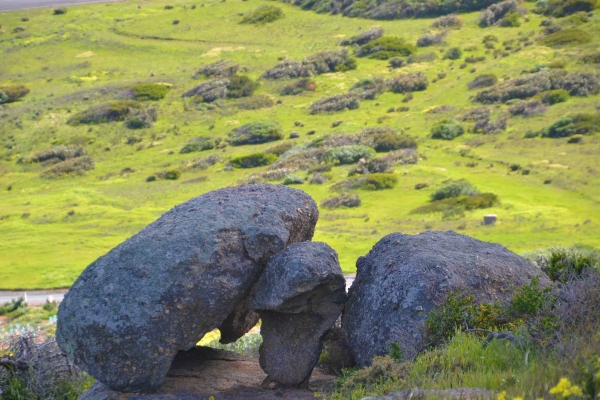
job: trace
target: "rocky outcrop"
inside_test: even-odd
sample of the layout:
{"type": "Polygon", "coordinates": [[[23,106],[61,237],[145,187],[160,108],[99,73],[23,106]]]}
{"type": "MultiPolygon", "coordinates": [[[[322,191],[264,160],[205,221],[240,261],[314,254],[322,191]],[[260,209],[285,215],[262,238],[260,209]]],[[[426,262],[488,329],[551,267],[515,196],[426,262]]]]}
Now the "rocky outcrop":
{"type": "Polygon", "coordinates": [[[332,382],[337,376],[325,374],[318,370],[313,373],[309,390],[293,389],[266,390],[260,387],[266,375],[260,367],[257,360],[231,352],[203,347],[199,347],[188,351],[178,353],[175,358],[161,388],[153,393],[124,393],[111,390],[105,385],[99,382],[95,383],[79,400],[208,400],[211,396],[216,400],[315,400],[314,392],[320,392],[325,385],[332,382]]]}
{"type": "Polygon", "coordinates": [[[249,185],[218,190],[193,199],[172,209],[155,222],[87,267],[71,288],[60,307],[58,316],[57,339],[60,346],[74,363],[111,389],[130,392],[153,391],[160,387],[177,351],[191,349],[205,333],[223,325],[229,327],[230,339],[240,335],[255,319],[255,313],[248,312],[247,297],[270,256],[283,250],[290,244],[312,239],[318,215],[317,206],[311,198],[301,191],[278,185],[249,185]]]}
{"type": "Polygon", "coordinates": [[[346,334],[354,356],[360,366],[369,365],[374,356],[387,354],[390,343],[398,343],[410,358],[416,353],[424,320],[430,311],[451,292],[460,290],[472,293],[478,302],[504,301],[510,299],[511,289],[529,283],[532,277],[539,276],[540,286],[550,285],[550,281],[540,270],[525,259],[496,244],[491,244],[452,232],[425,232],[417,235],[390,234],[379,241],[368,254],[357,261],[357,274],[349,293],[349,298],[342,320],[342,327],[346,334]]]}
{"type": "Polygon", "coordinates": [[[253,306],[260,316],[262,321],[261,332],[263,343],[260,349],[260,365],[268,375],[266,383],[287,387],[307,387],[311,373],[319,358],[324,334],[331,328],[341,313],[346,299],[345,280],[341,270],[336,252],[324,243],[304,242],[291,245],[285,250],[271,257],[255,287],[256,293],[253,306]]]}

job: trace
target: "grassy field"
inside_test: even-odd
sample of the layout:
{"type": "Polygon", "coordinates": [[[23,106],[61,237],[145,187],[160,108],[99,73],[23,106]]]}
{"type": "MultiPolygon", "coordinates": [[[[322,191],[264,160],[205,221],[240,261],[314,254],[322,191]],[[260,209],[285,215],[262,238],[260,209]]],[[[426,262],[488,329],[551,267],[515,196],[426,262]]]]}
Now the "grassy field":
{"type": "MultiPolygon", "coordinates": [[[[256,79],[283,56],[298,60],[322,50],[340,49],[339,41],[378,24],[389,35],[400,35],[413,43],[426,31],[433,20],[369,21],[307,12],[293,6],[277,3],[286,17],[265,25],[239,24],[240,15],[268,1],[205,1],[192,8],[193,1],[141,1],[70,7],[67,14],[55,15],[47,9],[0,14],[0,85],[23,84],[32,90],[22,101],[3,105],[0,116],[0,289],[67,288],[90,262],[130,237],[173,206],[214,189],[236,184],[241,179],[266,168],[227,170],[226,161],[231,156],[265,150],[274,143],[184,154],[178,152],[188,140],[201,136],[224,137],[233,128],[257,119],[273,119],[283,126],[286,136],[292,131],[300,131],[300,138],[286,140],[299,145],[329,133],[356,132],[363,128],[386,125],[400,129],[419,141],[419,164],[394,167],[400,183],[392,190],[359,191],[363,205],[353,209],[322,210],[314,240],[327,242],[338,252],[344,272],[354,272],[356,259],[367,252],[382,236],[397,231],[414,234],[428,229],[453,230],[521,252],[558,245],[600,246],[600,136],[590,135],[580,144],[569,144],[566,139],[524,138],[526,131],[542,129],[564,115],[583,112],[596,113],[597,96],[571,98],[566,102],[551,106],[545,114],[527,118],[510,118],[506,132],[490,135],[468,133],[452,141],[431,140],[430,128],[438,119],[455,117],[476,105],[466,85],[478,74],[489,73],[511,78],[540,64],[564,60],[569,71],[596,70],[598,65],[577,63],[578,56],[598,50],[600,42],[554,49],[534,43],[504,58],[494,59],[480,42],[485,34],[497,35],[502,41],[540,34],[542,16],[530,13],[520,27],[478,27],[478,13],[463,14],[464,28],[452,31],[442,45],[418,50],[441,54],[436,62],[412,64],[399,70],[388,70],[386,61],[359,58],[357,70],[316,75],[317,91],[297,96],[278,96],[287,81],[262,81],[257,93],[282,102],[266,109],[242,111],[224,107],[205,112],[190,106],[181,93],[200,83],[191,76],[201,66],[224,58],[245,66],[249,77],[256,79]],[[166,98],[155,102],[159,117],[153,128],[133,131],[118,123],[72,126],[65,124],[76,112],[114,99],[125,87],[148,82],[164,82],[172,85],[166,98]],[[390,77],[417,70],[425,73],[431,82],[440,73],[447,74],[405,105],[400,94],[384,93],[375,100],[363,101],[357,110],[311,116],[308,106],[321,97],[345,92],[362,78],[377,76],[390,77]],[[467,212],[464,216],[444,220],[439,214],[409,214],[412,209],[427,204],[430,194],[445,181],[465,178],[481,191],[497,193],[501,203],[492,208],[467,212]],[[18,159],[56,144],[84,144],[97,165],[84,175],[60,179],[40,178],[42,166],[16,163],[18,159]],[[146,177],[160,170],[176,168],[186,160],[218,153],[223,161],[203,171],[184,171],[179,180],[146,182],[146,177]],[[467,49],[465,56],[486,56],[486,60],[461,69],[459,61],[442,60],[441,55],[450,45],[467,49]],[[497,226],[482,226],[483,214],[498,214],[497,226]],[[526,175],[508,170],[514,162],[531,171],[526,175]],[[409,112],[387,112],[390,107],[409,106],[409,112]],[[452,106],[448,112],[431,113],[434,106],[452,106]],[[142,141],[129,146],[127,138],[137,135],[142,141]],[[429,188],[414,190],[417,183],[429,183],[429,188]],[[294,127],[294,121],[303,121],[304,127],[294,127]],[[333,129],[333,121],[344,121],[333,129]],[[120,172],[129,167],[135,172],[120,172]]],[[[323,185],[295,185],[310,194],[318,203],[332,194],[327,187],[346,177],[351,166],[334,167],[331,181],[323,185]]],[[[596,14],[581,28],[596,38],[600,32],[600,18],[596,14]]],[[[495,116],[506,112],[507,105],[493,105],[495,116]]]]}

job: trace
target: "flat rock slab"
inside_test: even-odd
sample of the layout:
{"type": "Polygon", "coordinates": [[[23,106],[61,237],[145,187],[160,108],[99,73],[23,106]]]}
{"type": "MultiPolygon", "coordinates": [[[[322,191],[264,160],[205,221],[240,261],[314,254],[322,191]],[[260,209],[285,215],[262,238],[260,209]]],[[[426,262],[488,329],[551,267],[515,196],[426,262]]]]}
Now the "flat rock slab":
{"type": "Polygon", "coordinates": [[[90,390],[82,395],[78,400],[206,400],[212,396],[215,400],[246,399],[250,400],[301,399],[314,399],[314,393],[323,391],[324,386],[330,386],[336,376],[325,374],[318,370],[313,371],[311,382],[308,390],[291,389],[285,390],[262,389],[261,384],[267,375],[262,371],[257,360],[227,351],[203,347],[199,347],[185,352],[179,352],[174,361],[161,388],[155,393],[148,393],[144,394],[115,392],[100,383],[96,383],[90,390]]]}

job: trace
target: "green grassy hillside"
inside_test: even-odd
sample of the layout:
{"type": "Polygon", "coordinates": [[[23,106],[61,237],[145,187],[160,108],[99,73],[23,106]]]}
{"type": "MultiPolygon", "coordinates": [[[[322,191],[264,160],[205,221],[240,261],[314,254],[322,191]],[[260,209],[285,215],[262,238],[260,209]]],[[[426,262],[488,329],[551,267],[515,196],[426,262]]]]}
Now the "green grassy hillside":
{"type": "MultiPolygon", "coordinates": [[[[55,15],[48,9],[0,14],[0,86],[25,85],[31,92],[19,101],[3,104],[0,116],[0,289],[68,287],[88,264],[147,225],[173,206],[211,190],[241,183],[248,175],[263,173],[270,167],[231,170],[227,160],[236,156],[263,151],[284,141],[298,146],[333,133],[355,133],[366,127],[388,126],[418,141],[419,163],[393,166],[398,182],[394,188],[376,191],[352,189],[363,200],[359,208],[322,209],[314,240],[325,241],[338,251],[344,272],[354,272],[356,258],[365,254],[379,238],[392,231],[415,233],[429,229],[454,230],[487,241],[500,243],[517,252],[573,243],[599,247],[600,193],[600,135],[587,133],[581,143],[568,143],[570,138],[524,137],[527,132],[540,130],[566,115],[584,113],[596,114],[597,96],[573,97],[548,107],[545,113],[527,118],[510,117],[505,132],[487,135],[469,132],[474,123],[461,122],[467,133],[451,141],[431,139],[430,128],[444,118],[456,118],[479,105],[473,98],[482,89],[468,90],[468,84],[480,74],[495,74],[501,83],[541,64],[564,64],[567,71],[595,71],[599,65],[579,62],[581,56],[595,54],[599,47],[600,19],[596,13],[585,22],[572,16],[556,20],[566,29],[577,27],[591,36],[591,42],[554,48],[541,44],[543,16],[529,12],[518,27],[479,27],[479,12],[463,14],[464,26],[450,31],[442,43],[417,50],[417,54],[437,53],[436,61],[414,63],[391,71],[386,60],[357,58],[357,69],[313,76],[317,89],[293,97],[278,94],[291,80],[268,81],[259,77],[283,57],[298,60],[321,51],[340,49],[339,42],[378,24],[388,36],[399,36],[412,43],[428,31],[433,19],[377,21],[314,13],[289,5],[258,0],[186,2],[156,0],[70,7],[66,14],[55,15]],[[244,111],[235,106],[245,99],[221,101],[213,110],[181,95],[206,79],[191,78],[200,67],[224,58],[241,65],[240,73],[260,82],[253,99],[271,98],[272,107],[244,111]],[[169,83],[165,99],[142,102],[156,108],[158,117],[152,128],[131,130],[121,122],[74,126],[66,123],[79,112],[109,102],[138,83],[169,83]],[[373,100],[363,100],[358,109],[325,114],[311,114],[309,106],[322,97],[344,93],[362,78],[381,76],[387,79],[410,72],[423,72],[431,84],[404,104],[404,94],[385,92],[373,100]],[[481,192],[495,193],[501,202],[490,208],[454,213],[413,214],[411,210],[429,204],[431,194],[446,182],[464,178],[481,192]],[[226,138],[229,131],[248,122],[267,119],[281,124],[285,140],[181,154],[180,150],[191,139],[199,137],[226,138]],[[49,165],[22,162],[36,152],[58,145],[83,145],[96,166],[83,174],[51,179],[40,175],[49,165]],[[239,24],[242,15],[263,4],[278,5],[285,17],[263,25],[239,24]],[[486,59],[460,68],[464,61],[441,58],[454,45],[464,50],[462,58],[482,56],[486,59]],[[220,161],[204,170],[182,168],[187,161],[218,154],[220,161]],[[182,170],[180,179],[145,181],[159,171],[182,170]],[[496,48],[507,53],[497,56],[481,42],[485,34],[498,36],[496,48]],[[482,226],[483,214],[498,214],[497,226],[482,226]],[[300,134],[298,138],[287,139],[292,130],[300,134]],[[511,172],[510,164],[519,164],[521,168],[511,172]],[[430,186],[417,190],[414,185],[425,183],[430,186]],[[405,105],[409,111],[395,111],[405,105]]],[[[305,182],[294,186],[309,193],[318,203],[334,195],[329,186],[346,178],[354,165],[340,165],[325,173],[331,180],[322,185],[305,182]]],[[[491,104],[494,118],[508,113],[508,104],[491,104]]],[[[293,173],[303,178],[313,176],[302,169],[293,173]]]]}

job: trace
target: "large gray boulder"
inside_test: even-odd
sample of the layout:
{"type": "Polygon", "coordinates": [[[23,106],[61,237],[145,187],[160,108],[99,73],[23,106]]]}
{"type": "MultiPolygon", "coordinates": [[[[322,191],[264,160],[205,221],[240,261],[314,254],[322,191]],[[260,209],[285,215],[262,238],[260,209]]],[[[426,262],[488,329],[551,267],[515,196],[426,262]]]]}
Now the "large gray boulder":
{"type": "Polygon", "coordinates": [[[409,357],[414,355],[422,338],[421,328],[428,313],[451,292],[460,290],[472,293],[478,302],[507,301],[510,297],[512,288],[530,283],[532,277],[539,276],[540,286],[550,285],[550,281],[540,270],[525,259],[496,244],[487,243],[453,232],[433,232],[429,231],[415,235],[394,233],[382,238],[365,257],[360,257],[357,263],[357,275],[349,291],[349,298],[342,319],[342,328],[346,334],[355,359],[360,366],[370,365],[373,356],[387,354],[391,342],[399,344],[409,357]]]}
{"type": "MultiPolygon", "coordinates": [[[[146,228],[88,266],[74,284],[61,304],[58,315],[57,343],[75,363],[99,381],[115,390],[132,392],[153,391],[159,388],[177,352],[192,348],[208,332],[218,327],[230,316],[227,326],[230,341],[248,325],[243,320],[247,308],[242,305],[270,256],[285,249],[290,244],[312,239],[318,215],[317,205],[309,196],[301,191],[278,185],[249,185],[218,190],[193,199],[172,209],[146,228]]],[[[249,318],[255,318],[254,313],[246,313],[249,318]]]]}
{"type": "Polygon", "coordinates": [[[262,319],[261,332],[263,343],[260,348],[260,365],[268,375],[265,383],[280,387],[308,387],[308,381],[321,353],[323,337],[333,325],[342,312],[346,299],[345,280],[338,261],[337,253],[324,243],[310,242],[292,244],[285,250],[271,257],[256,285],[253,306],[262,319]]]}

